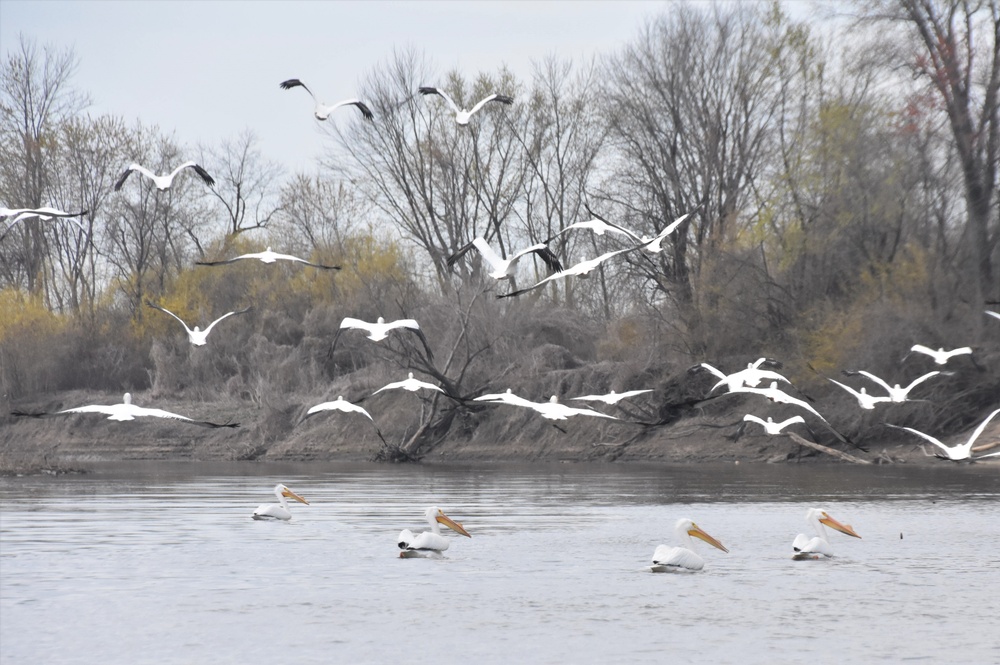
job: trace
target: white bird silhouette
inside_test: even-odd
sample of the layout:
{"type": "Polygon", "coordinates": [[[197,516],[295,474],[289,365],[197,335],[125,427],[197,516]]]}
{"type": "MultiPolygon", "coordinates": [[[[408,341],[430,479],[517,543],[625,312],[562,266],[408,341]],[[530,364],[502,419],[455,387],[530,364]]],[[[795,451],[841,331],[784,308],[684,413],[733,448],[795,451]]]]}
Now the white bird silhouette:
{"type": "Polygon", "coordinates": [[[844,370],[843,374],[850,375],[860,374],[867,377],[880,385],[886,389],[891,401],[899,403],[907,401],[909,392],[915,387],[928,379],[941,373],[939,371],[932,371],[912,381],[905,389],[898,384],[891,386],[880,378],[864,370],[844,370]]]}
{"type": "Polygon", "coordinates": [[[456,114],[455,119],[458,124],[463,126],[468,124],[472,115],[476,113],[488,103],[494,101],[505,105],[509,105],[513,103],[513,99],[509,96],[497,94],[492,94],[481,100],[470,110],[460,109],[448,94],[439,88],[427,86],[422,86],[418,88],[419,93],[423,95],[435,94],[443,97],[456,114]]]}
{"type": "Polygon", "coordinates": [[[386,390],[399,389],[415,392],[421,389],[426,389],[435,390],[445,394],[445,391],[440,387],[430,383],[415,379],[413,373],[409,371],[407,379],[400,381],[390,383],[375,391],[373,394],[374,395],[386,390]]]}
{"type": "Polygon", "coordinates": [[[286,498],[291,498],[303,504],[309,505],[309,502],[286,486],[279,483],[274,489],[274,494],[279,499],[279,504],[262,504],[255,509],[250,517],[255,520],[268,520],[272,519],[277,520],[286,521],[290,520],[292,516],[288,508],[286,498]]]}
{"type": "Polygon", "coordinates": [[[80,222],[73,218],[82,216],[89,213],[88,209],[80,212],[74,213],[65,212],[51,207],[43,207],[31,209],[13,209],[0,207],[0,218],[9,219],[7,228],[4,233],[4,236],[18,222],[30,219],[36,217],[43,221],[48,221],[54,218],[67,220],[78,226],[82,230],[87,234],[88,230],[80,222]]]}
{"type": "Polygon", "coordinates": [[[939,448],[944,451],[944,455],[936,454],[936,457],[953,461],[963,461],[971,459],[972,448],[976,440],[989,423],[1000,412],[999,408],[990,414],[974,431],[966,443],[952,446],[947,446],[937,439],[931,436],[912,428],[893,425],[887,423],[888,426],[910,432],[928,441],[939,448]]]}
{"type": "Polygon", "coordinates": [[[622,393],[617,393],[613,390],[606,394],[602,395],[587,395],[569,399],[580,401],[599,401],[611,405],[615,405],[621,400],[641,394],[654,391],[651,389],[636,390],[626,391],[622,393]]]}
{"type": "Polygon", "coordinates": [[[793,541],[793,560],[815,560],[833,557],[833,551],[826,538],[825,525],[852,537],[861,538],[850,525],[841,523],[830,516],[825,510],[814,508],[809,508],[806,514],[806,520],[813,528],[815,536],[811,538],[804,534],[798,534],[793,541]]]}
{"type": "Polygon", "coordinates": [[[619,419],[613,416],[589,409],[573,407],[559,403],[558,397],[553,394],[548,402],[534,403],[529,407],[538,412],[545,418],[551,420],[565,420],[572,416],[581,415],[591,416],[612,419],[619,419]]]}
{"type": "Polygon", "coordinates": [[[330,266],[315,263],[290,255],[273,252],[269,245],[265,251],[241,255],[227,260],[209,261],[197,261],[196,265],[214,266],[233,263],[240,260],[252,259],[256,259],[266,264],[272,264],[279,260],[283,260],[300,263],[313,267],[325,270],[340,270],[341,266],[330,266]]]}
{"type": "Polygon", "coordinates": [[[245,313],[251,310],[251,306],[240,310],[228,312],[211,323],[203,331],[196,325],[192,330],[182,319],[172,312],[147,300],[146,304],[150,307],[166,313],[181,323],[185,330],[192,345],[199,346],[204,346],[207,342],[207,337],[216,324],[230,316],[245,313]]]}
{"type": "Polygon", "coordinates": [[[776,372],[759,368],[763,363],[775,363],[767,358],[761,358],[753,363],[749,363],[745,369],[726,375],[720,370],[707,363],[701,363],[693,368],[696,372],[698,368],[706,369],[721,380],[708,392],[712,392],[725,384],[731,392],[743,386],[756,387],[764,380],[791,382],[787,378],[776,372]]]}
{"type": "Polygon", "coordinates": [[[369,412],[360,406],[343,399],[341,395],[336,400],[318,404],[309,408],[299,423],[314,415],[326,411],[339,411],[345,413],[358,413],[363,415],[370,420],[379,438],[385,443],[384,437],[375,423],[373,418],[369,412]]]}
{"type": "Polygon", "coordinates": [[[343,106],[352,105],[356,106],[361,112],[364,118],[368,120],[373,120],[373,114],[367,105],[357,99],[348,99],[329,105],[320,102],[309,88],[302,82],[298,79],[289,79],[279,84],[281,88],[287,90],[296,87],[302,87],[310,94],[315,104],[314,111],[314,115],[317,120],[325,121],[334,110],[343,106]]]}
{"type": "Polygon", "coordinates": [[[214,180],[205,169],[193,161],[188,161],[175,168],[172,172],[166,175],[158,175],[138,164],[133,163],[126,169],[113,186],[114,191],[119,191],[130,174],[134,171],[140,173],[153,181],[157,189],[161,191],[167,190],[172,186],[174,178],[183,170],[187,168],[192,168],[205,183],[211,186],[215,184],[214,180]]]}
{"type": "Polygon", "coordinates": [[[989,310],[985,310],[984,313],[990,316],[999,320],[1000,320],[1000,312],[997,312],[989,310]]]}
{"type": "Polygon", "coordinates": [[[513,280],[518,261],[529,254],[535,253],[553,270],[563,270],[558,259],[544,243],[539,243],[519,251],[504,259],[495,252],[483,238],[478,237],[464,246],[451,256],[447,258],[446,263],[449,268],[473,247],[477,249],[490,268],[489,276],[497,280],[513,280]]]}
{"type": "Polygon", "coordinates": [[[551,281],[575,275],[586,277],[601,264],[614,256],[638,249],[639,245],[628,248],[609,252],[592,259],[582,261],[564,270],[552,274],[532,286],[519,290],[496,296],[500,298],[513,297],[540,287],[551,281]]]}
{"type": "Polygon", "coordinates": [[[198,421],[185,416],[159,409],[145,408],[132,404],[132,395],[125,392],[122,403],[111,405],[88,405],[64,410],[53,413],[33,413],[17,411],[11,413],[16,416],[24,416],[37,418],[68,414],[85,413],[97,413],[108,415],[108,420],[119,421],[130,421],[140,417],[155,417],[173,419],[188,423],[205,427],[218,428],[225,427],[232,428],[239,427],[239,423],[229,423],[219,424],[207,421],[198,421]]]}
{"type": "Polygon", "coordinates": [[[754,415],[748,414],[742,419],[746,422],[754,422],[763,426],[767,434],[772,435],[780,434],[785,427],[797,423],[805,423],[804,417],[797,415],[778,423],[774,422],[770,416],[766,421],[754,415]]]}
{"type": "Polygon", "coordinates": [[[548,242],[557,236],[572,228],[590,228],[596,235],[602,235],[607,231],[611,231],[628,236],[639,243],[643,250],[655,254],[663,251],[662,242],[682,224],[689,218],[692,213],[701,206],[696,206],[693,210],[677,218],[654,236],[640,236],[634,232],[619,225],[613,223],[596,214],[585,204],[585,209],[596,219],[569,226],[545,241],[548,242]]]}
{"type": "Polygon", "coordinates": [[[939,365],[945,365],[950,358],[960,355],[973,354],[972,348],[967,346],[947,351],[942,347],[935,351],[928,347],[918,344],[911,346],[911,352],[921,353],[929,356],[934,359],[935,363],[939,365]]]}
{"type": "Polygon", "coordinates": [[[651,572],[693,572],[702,570],[704,566],[704,561],[701,556],[693,551],[693,545],[692,536],[700,539],[716,548],[728,553],[728,549],[723,546],[721,542],[708,534],[688,518],[681,518],[675,525],[675,534],[681,546],[670,546],[663,544],[657,546],[654,552],[650,568],[651,572]]]}
{"type": "Polygon", "coordinates": [[[863,386],[858,392],[849,386],[839,382],[831,378],[825,377],[829,380],[852,394],[858,401],[861,408],[868,410],[874,409],[877,403],[889,402],[893,400],[889,395],[881,396],[869,395],[863,386]]]}
{"type": "Polygon", "coordinates": [[[513,394],[509,387],[505,393],[491,394],[487,394],[474,398],[473,401],[478,401],[492,403],[500,403],[531,408],[538,403],[532,401],[513,394]]]}
{"type": "Polygon", "coordinates": [[[397,538],[397,544],[400,550],[400,558],[431,557],[437,557],[449,548],[449,540],[441,534],[440,525],[444,525],[461,535],[472,538],[462,525],[444,514],[440,508],[434,506],[426,509],[425,518],[431,530],[415,534],[408,529],[403,529],[397,538]]]}
{"type": "Polygon", "coordinates": [[[347,317],[343,320],[340,326],[340,330],[349,329],[360,329],[369,333],[368,338],[374,341],[380,341],[387,338],[389,331],[399,328],[409,329],[419,332],[420,328],[416,320],[412,319],[403,319],[390,322],[386,322],[384,318],[380,316],[375,323],[369,323],[355,318],[347,317]]]}

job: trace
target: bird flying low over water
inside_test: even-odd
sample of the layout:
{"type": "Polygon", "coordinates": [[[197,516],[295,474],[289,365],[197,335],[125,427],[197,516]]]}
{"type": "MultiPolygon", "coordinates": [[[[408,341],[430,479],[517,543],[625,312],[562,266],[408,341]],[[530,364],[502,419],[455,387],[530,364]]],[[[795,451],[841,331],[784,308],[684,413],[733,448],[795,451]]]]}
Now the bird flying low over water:
{"type": "Polygon", "coordinates": [[[497,280],[513,280],[516,268],[520,259],[530,254],[534,253],[548,265],[550,269],[558,271],[562,270],[562,266],[554,253],[549,249],[545,243],[538,243],[517,252],[505,259],[500,257],[483,238],[477,237],[447,258],[446,265],[450,268],[473,247],[477,249],[490,268],[489,276],[497,280]]]}
{"type": "Polygon", "coordinates": [[[415,392],[421,389],[435,390],[445,394],[445,390],[436,385],[415,379],[413,373],[409,371],[407,379],[400,381],[390,383],[375,391],[373,394],[374,395],[386,390],[399,389],[415,392]]]}
{"type": "Polygon", "coordinates": [[[953,357],[961,355],[972,355],[973,349],[967,346],[946,351],[942,346],[936,351],[928,347],[918,344],[916,344],[911,347],[910,353],[919,353],[927,355],[934,359],[935,363],[939,365],[944,365],[953,357]]]}
{"type": "Polygon", "coordinates": [[[790,425],[800,423],[805,423],[804,417],[797,415],[778,423],[774,422],[770,416],[766,421],[758,417],[751,414],[747,414],[743,417],[744,422],[754,422],[763,426],[767,434],[772,435],[780,434],[784,428],[790,425]]]}
{"type": "Polygon", "coordinates": [[[887,423],[887,426],[897,429],[905,430],[922,438],[941,449],[945,454],[936,453],[935,456],[941,459],[946,459],[952,461],[964,461],[972,459],[972,448],[976,440],[989,423],[1000,412],[999,408],[988,415],[984,421],[976,428],[968,440],[963,444],[959,444],[952,446],[947,446],[937,439],[931,436],[912,428],[893,425],[887,423]]]}
{"type": "Polygon", "coordinates": [[[877,383],[887,390],[891,401],[899,403],[907,401],[909,392],[918,385],[928,379],[941,373],[940,371],[932,371],[912,381],[905,389],[898,384],[891,386],[880,378],[864,370],[843,370],[842,373],[848,376],[852,376],[858,374],[862,375],[877,383]]]}
{"type": "Polygon", "coordinates": [[[489,394],[482,395],[473,399],[472,401],[492,403],[502,403],[517,406],[522,406],[532,408],[536,403],[532,401],[513,394],[509,387],[505,393],[489,394]]]}
{"type": "Polygon", "coordinates": [[[688,518],[681,518],[675,525],[675,533],[680,546],[659,545],[654,552],[650,568],[651,572],[693,572],[702,570],[704,566],[704,560],[693,549],[692,536],[704,541],[716,548],[728,553],[728,549],[719,541],[704,531],[688,518]]]}
{"type": "Polygon", "coordinates": [[[362,407],[358,405],[343,399],[343,396],[338,396],[337,400],[318,404],[308,409],[305,415],[300,423],[306,419],[318,413],[325,411],[339,411],[345,413],[360,413],[370,420],[377,434],[382,441],[386,443],[384,438],[378,427],[375,425],[374,420],[370,413],[362,407]]]}
{"type": "Polygon", "coordinates": [[[798,534],[793,541],[793,560],[815,560],[834,557],[833,551],[827,540],[824,525],[850,536],[857,538],[861,538],[850,525],[844,524],[831,517],[825,510],[814,508],[809,508],[806,514],[806,520],[813,528],[815,536],[811,538],[804,534],[798,534]]]}
{"type": "Polygon", "coordinates": [[[211,323],[203,331],[196,325],[193,329],[189,328],[183,320],[174,313],[147,300],[146,304],[150,307],[166,313],[181,323],[187,333],[190,343],[195,346],[204,346],[207,342],[207,337],[215,325],[230,316],[246,313],[252,308],[248,307],[241,310],[228,312],[211,323]]]}
{"type": "Polygon", "coordinates": [[[16,416],[41,417],[80,413],[97,413],[108,415],[108,420],[121,421],[129,421],[141,417],[155,417],[172,419],[191,424],[205,427],[218,428],[225,427],[234,428],[239,427],[239,423],[229,423],[219,424],[207,421],[195,420],[185,416],[158,409],[144,408],[132,404],[132,397],[130,393],[124,393],[123,403],[111,405],[90,405],[68,409],[52,413],[32,413],[17,411],[11,413],[16,416]]]}
{"type": "Polygon", "coordinates": [[[314,112],[314,117],[318,120],[325,121],[334,110],[343,106],[353,105],[359,109],[366,120],[373,120],[373,114],[368,106],[358,99],[348,99],[329,105],[320,102],[309,88],[303,82],[298,79],[288,79],[279,84],[282,89],[287,90],[297,87],[302,87],[309,93],[315,103],[314,112]]]}
{"type": "Polygon", "coordinates": [[[611,405],[615,405],[621,400],[641,394],[652,392],[652,389],[635,390],[627,391],[621,393],[617,393],[613,390],[606,394],[602,395],[588,395],[571,398],[570,399],[578,401],[599,401],[611,405]]]}
{"type": "Polygon", "coordinates": [[[158,190],[163,191],[168,189],[172,186],[174,178],[183,170],[187,168],[192,168],[203,181],[210,186],[214,186],[215,182],[205,169],[193,161],[189,161],[182,164],[166,175],[157,175],[140,165],[133,163],[125,170],[113,186],[114,191],[119,191],[129,176],[134,171],[152,180],[158,190]]]}
{"type": "Polygon", "coordinates": [[[420,328],[416,320],[412,319],[403,319],[390,322],[386,322],[384,318],[380,316],[375,323],[369,323],[355,318],[347,317],[343,320],[340,326],[340,330],[349,329],[359,329],[368,332],[368,338],[374,341],[380,341],[386,339],[390,331],[399,328],[407,329],[419,332],[420,328]]]}
{"type": "Polygon", "coordinates": [[[747,368],[727,375],[713,366],[703,362],[688,370],[692,373],[705,369],[720,379],[709,392],[712,392],[724,385],[732,392],[744,386],[757,387],[763,380],[780,381],[790,384],[789,380],[779,373],[769,370],[759,368],[764,364],[780,366],[778,362],[765,358],[761,358],[753,363],[748,363],[747,368]]]}
{"type": "Polygon", "coordinates": [[[400,550],[400,558],[422,558],[438,557],[449,548],[449,539],[443,536],[440,528],[442,524],[455,532],[467,537],[472,537],[462,525],[444,514],[440,508],[434,506],[426,509],[424,516],[431,530],[415,534],[408,529],[403,529],[397,539],[397,544],[400,550]]]}
{"type": "Polygon", "coordinates": [[[839,382],[831,378],[826,377],[831,382],[839,386],[853,395],[858,400],[859,404],[862,409],[870,410],[874,409],[876,404],[880,403],[891,402],[892,398],[888,395],[880,396],[872,395],[867,393],[865,388],[863,387],[858,391],[847,385],[839,382]]]}
{"type": "Polygon", "coordinates": [[[255,520],[277,520],[286,521],[290,520],[292,516],[288,508],[286,498],[290,498],[304,504],[309,505],[308,501],[284,485],[279,483],[274,487],[274,494],[279,499],[279,504],[262,504],[255,509],[250,517],[255,520]]]}
{"type": "Polygon", "coordinates": [[[509,105],[513,103],[513,99],[509,96],[497,94],[492,94],[479,101],[471,110],[460,109],[458,106],[447,93],[436,87],[422,86],[418,88],[418,92],[423,95],[435,94],[441,96],[453,110],[456,114],[455,119],[458,125],[467,125],[472,115],[476,113],[488,103],[494,101],[505,105],[509,105]]]}
{"type": "Polygon", "coordinates": [[[272,264],[279,260],[301,263],[308,266],[325,270],[340,270],[341,266],[331,266],[314,263],[301,258],[290,255],[273,252],[269,245],[265,251],[241,255],[230,259],[214,261],[197,261],[196,265],[214,266],[233,263],[240,260],[255,259],[267,264],[272,264]]]}

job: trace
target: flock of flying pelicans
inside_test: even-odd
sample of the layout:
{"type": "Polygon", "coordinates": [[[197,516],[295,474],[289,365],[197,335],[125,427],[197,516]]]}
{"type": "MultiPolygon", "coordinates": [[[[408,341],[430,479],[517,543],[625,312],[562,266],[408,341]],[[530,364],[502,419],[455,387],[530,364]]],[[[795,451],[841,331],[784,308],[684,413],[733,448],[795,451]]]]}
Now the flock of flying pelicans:
{"type": "MultiPolygon", "coordinates": [[[[653,254],[663,251],[662,242],[687,220],[692,211],[676,219],[653,237],[641,235],[598,216],[587,208],[593,219],[572,224],[546,240],[501,258],[484,239],[478,236],[448,259],[449,268],[473,247],[489,267],[488,276],[513,283],[519,259],[536,254],[553,272],[532,286],[496,296],[500,298],[514,297],[541,287],[550,282],[572,276],[584,276],[615,256],[638,250],[653,254]],[[575,230],[587,230],[599,236],[612,233],[633,244],[564,269],[547,245],[559,235],[575,230]]],[[[780,368],[780,363],[762,358],[743,369],[728,375],[705,362],[695,366],[691,371],[708,371],[720,379],[710,393],[725,385],[729,393],[759,394],[774,402],[795,405],[813,414],[842,441],[847,441],[807,402],[779,389],[778,384],[791,382],[771,368],[780,368]]],[[[693,550],[692,536],[728,553],[723,544],[700,528],[690,518],[677,521],[675,531],[680,546],[661,545],[655,549],[651,571],[700,570],[705,562],[693,550]]],[[[441,524],[464,536],[471,537],[464,527],[433,506],[424,513],[431,530],[415,534],[404,528],[397,540],[401,557],[439,556],[450,544],[440,531],[441,524]]],[[[80,406],[52,413],[12,412],[17,416],[37,417],[94,412],[107,415],[109,420],[126,421],[141,417],[162,417],[207,427],[238,427],[238,423],[220,423],[198,420],[163,410],[136,406],[127,392],[121,404],[80,406]]],[[[793,543],[794,559],[815,559],[833,556],[823,525],[853,537],[861,538],[849,525],[840,523],[823,510],[812,508],[805,515],[815,534],[811,537],[799,533],[793,543]]],[[[552,422],[580,415],[618,420],[617,417],[594,410],[561,404],[555,394],[546,402],[536,402],[514,395],[509,388],[505,393],[482,395],[472,401],[529,408],[552,422]]],[[[914,380],[907,386],[893,385],[864,370],[843,373],[865,377],[881,387],[886,394],[877,396],[829,378],[857,399],[860,407],[871,411],[879,403],[905,402],[913,388],[942,373],[934,370],[914,380]]],[[[178,174],[189,168],[208,186],[214,186],[214,178],[198,163],[190,160],[161,176],[138,164],[131,164],[113,185],[118,192],[133,172],[150,179],[159,191],[169,190],[178,174]]],[[[909,427],[896,427],[924,439],[941,450],[935,456],[954,461],[971,461],[1000,455],[1000,451],[973,458],[973,443],[1000,409],[988,415],[964,444],[949,446],[929,435],[909,427]]],[[[390,332],[399,328],[417,333],[430,351],[415,319],[387,322],[380,316],[374,324],[347,316],[341,324],[339,333],[351,329],[364,330],[375,343],[387,338],[390,332]]],[[[3,237],[17,223],[30,218],[68,220],[87,233],[87,229],[75,219],[89,212],[67,213],[48,206],[30,209],[0,208],[0,218],[8,221],[3,237]]],[[[330,105],[322,103],[300,79],[288,79],[279,85],[285,90],[301,87],[313,98],[315,119],[324,121],[338,108],[354,105],[369,122],[375,117],[368,106],[359,99],[349,99],[330,105]]],[[[441,96],[454,112],[457,125],[467,125],[474,114],[491,102],[508,105],[514,101],[506,95],[490,94],[468,110],[459,107],[445,91],[435,87],[421,86],[419,94],[441,96]]],[[[276,253],[269,247],[264,251],[216,261],[198,261],[197,265],[218,266],[242,260],[257,260],[266,264],[288,261],[324,270],[337,270],[341,267],[318,264],[291,255],[276,253]]],[[[273,490],[280,503],[260,505],[252,514],[253,519],[290,520],[287,499],[309,504],[305,499],[280,483],[273,490]]],[[[192,346],[204,346],[213,328],[223,320],[250,311],[250,307],[226,313],[202,329],[190,326],[173,312],[147,301],[147,305],[174,318],[182,325],[192,346]]],[[[339,396],[336,400],[317,404],[306,411],[302,420],[324,411],[358,413],[375,422],[368,410],[339,396]]],[[[416,379],[411,372],[407,379],[388,384],[372,394],[394,389],[438,391],[461,402],[465,399],[449,395],[442,387],[416,379]]],[[[800,414],[779,423],[747,413],[741,429],[751,422],[761,425],[768,435],[779,434],[790,425],[806,423],[800,414]]],[[[954,357],[973,354],[970,347],[936,350],[917,344],[910,352],[925,354],[942,366],[954,357]]],[[[621,400],[653,391],[649,389],[576,397],[572,400],[617,405],[621,400]]],[[[999,312],[986,311],[987,315],[1000,320],[999,312]]]]}

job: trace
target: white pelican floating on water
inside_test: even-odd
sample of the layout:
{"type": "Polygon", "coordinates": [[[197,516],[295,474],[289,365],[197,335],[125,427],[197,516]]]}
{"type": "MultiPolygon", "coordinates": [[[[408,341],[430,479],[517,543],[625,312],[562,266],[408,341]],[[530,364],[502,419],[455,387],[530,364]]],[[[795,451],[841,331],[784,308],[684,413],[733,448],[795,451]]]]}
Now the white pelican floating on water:
{"type": "Polygon", "coordinates": [[[171,316],[179,322],[184,328],[192,345],[199,346],[204,346],[207,342],[207,337],[215,325],[229,316],[245,313],[249,311],[251,307],[236,311],[229,312],[220,317],[207,326],[203,331],[197,325],[192,329],[179,317],[165,308],[156,305],[149,301],[145,303],[150,307],[161,311],[171,316]]]}
{"type": "Polygon", "coordinates": [[[347,317],[341,322],[340,330],[349,329],[360,329],[369,333],[368,338],[374,341],[380,341],[388,338],[388,332],[394,329],[402,328],[419,331],[419,325],[415,319],[402,319],[387,323],[383,317],[379,317],[375,323],[369,323],[355,318],[347,317]]]}
{"type": "Polygon", "coordinates": [[[445,391],[440,387],[430,383],[415,379],[413,373],[409,371],[407,379],[400,381],[390,383],[375,391],[373,394],[374,395],[386,390],[399,389],[415,392],[421,389],[426,389],[435,390],[444,393],[445,391]]]}
{"type": "Polygon", "coordinates": [[[125,170],[113,187],[114,191],[119,191],[129,176],[133,171],[137,172],[153,181],[157,189],[161,191],[167,190],[172,186],[174,178],[183,170],[187,168],[192,168],[203,181],[210,186],[214,186],[215,182],[205,169],[193,161],[188,161],[174,169],[172,172],[166,175],[158,175],[138,164],[133,163],[125,170]]]}
{"type": "Polygon", "coordinates": [[[879,396],[872,395],[867,393],[864,387],[857,391],[850,387],[831,378],[825,377],[830,381],[852,394],[858,401],[861,408],[868,410],[873,410],[876,404],[886,402],[891,402],[892,398],[889,395],[879,396]]]}
{"type": "Polygon", "coordinates": [[[279,504],[263,504],[257,507],[253,512],[251,516],[253,520],[279,520],[286,521],[290,520],[292,515],[288,509],[286,498],[290,498],[307,505],[309,502],[286,486],[279,483],[274,487],[274,494],[279,499],[279,504]]]}
{"type": "Polygon", "coordinates": [[[899,403],[907,401],[909,392],[915,387],[928,379],[941,373],[940,371],[932,371],[916,379],[904,388],[897,384],[891,386],[880,378],[864,370],[844,370],[843,373],[849,376],[859,374],[864,376],[877,383],[887,390],[891,401],[899,403]]]}
{"type": "Polygon", "coordinates": [[[472,538],[462,525],[445,515],[441,509],[435,506],[426,509],[425,518],[431,530],[415,534],[408,529],[402,530],[397,539],[397,544],[401,551],[400,558],[433,557],[438,556],[449,548],[449,539],[441,535],[440,524],[444,525],[463,536],[472,538]]]}
{"type": "Polygon", "coordinates": [[[784,421],[778,423],[774,422],[770,416],[765,420],[751,414],[747,414],[743,417],[744,422],[754,422],[763,426],[767,434],[772,435],[780,434],[784,428],[792,424],[801,423],[805,423],[804,418],[798,415],[791,417],[784,421]]]}
{"type": "Polygon", "coordinates": [[[652,392],[652,389],[636,390],[626,391],[622,393],[617,393],[613,390],[606,394],[602,395],[587,395],[573,398],[569,398],[578,401],[599,401],[611,405],[615,405],[620,401],[644,393],[652,392]]]}
{"type": "Polygon", "coordinates": [[[469,123],[471,116],[477,112],[489,102],[494,101],[505,105],[509,105],[513,103],[513,99],[507,95],[492,94],[481,100],[470,110],[460,109],[448,94],[439,88],[427,86],[422,86],[418,88],[418,92],[423,95],[435,94],[440,96],[445,99],[448,104],[456,114],[455,119],[458,125],[466,125],[469,123]]]}
{"type": "Polygon", "coordinates": [[[529,254],[535,253],[552,269],[557,271],[562,270],[561,264],[545,243],[539,243],[519,251],[504,259],[495,252],[483,238],[477,237],[446,259],[446,264],[450,267],[473,247],[477,249],[490,268],[489,276],[497,280],[513,280],[518,261],[529,254]]]}
{"type": "Polygon", "coordinates": [[[972,355],[973,349],[967,346],[946,351],[942,346],[935,350],[917,343],[911,347],[910,353],[919,353],[927,355],[934,359],[935,363],[939,365],[944,365],[948,362],[950,358],[960,355],[972,355]]]}
{"type": "Polygon", "coordinates": [[[353,105],[359,109],[366,120],[373,120],[373,114],[367,105],[357,99],[349,99],[338,102],[332,105],[327,105],[320,102],[309,88],[302,82],[298,79],[289,79],[279,84],[282,89],[287,90],[296,87],[303,87],[310,95],[313,99],[315,104],[314,111],[314,117],[318,120],[325,121],[333,111],[342,106],[353,105]]]}
{"type": "Polygon", "coordinates": [[[650,568],[651,572],[692,572],[701,570],[704,566],[704,560],[693,549],[692,535],[727,553],[728,549],[723,546],[721,542],[709,535],[688,518],[680,518],[675,525],[675,535],[682,546],[659,545],[654,552],[650,568]]]}
{"type": "Polygon", "coordinates": [[[935,454],[936,457],[953,461],[963,461],[972,459],[972,448],[976,440],[989,423],[1000,412],[999,408],[987,416],[985,420],[976,428],[966,443],[952,446],[947,446],[937,439],[931,436],[912,428],[892,425],[887,423],[888,426],[910,432],[928,441],[942,450],[945,454],[935,454]]]}
{"type": "Polygon", "coordinates": [[[227,260],[211,261],[198,261],[195,265],[217,266],[215,265],[229,264],[240,260],[251,259],[256,259],[266,264],[272,264],[279,260],[283,260],[300,263],[313,267],[325,270],[340,270],[341,266],[329,266],[315,263],[290,255],[273,252],[269,245],[265,251],[241,255],[227,260]]]}
{"type": "Polygon", "coordinates": [[[108,420],[121,421],[130,421],[140,417],[155,417],[173,419],[188,423],[205,427],[217,428],[224,427],[234,428],[240,425],[236,423],[229,423],[219,424],[206,421],[200,421],[163,410],[140,407],[132,404],[132,398],[130,393],[124,393],[123,403],[111,405],[90,405],[68,409],[52,413],[32,413],[15,411],[11,414],[16,416],[43,417],[79,413],[98,413],[108,415],[108,420]]]}
{"type": "Polygon", "coordinates": [[[833,552],[826,538],[825,525],[852,537],[861,538],[850,525],[844,524],[829,516],[825,510],[814,508],[809,508],[806,514],[806,520],[813,528],[815,536],[811,538],[804,534],[798,534],[793,541],[794,560],[815,560],[823,558],[834,557],[833,552]]]}

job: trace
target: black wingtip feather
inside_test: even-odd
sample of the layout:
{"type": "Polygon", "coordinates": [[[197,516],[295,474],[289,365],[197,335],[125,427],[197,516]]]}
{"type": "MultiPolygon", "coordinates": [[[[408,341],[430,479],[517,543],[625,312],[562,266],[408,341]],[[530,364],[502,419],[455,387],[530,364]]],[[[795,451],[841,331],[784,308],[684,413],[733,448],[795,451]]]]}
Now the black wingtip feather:
{"type": "Polygon", "coordinates": [[[419,93],[424,95],[433,94],[440,94],[437,88],[428,86],[421,86],[417,89],[419,93]]]}
{"type": "Polygon", "coordinates": [[[298,78],[294,78],[282,82],[279,84],[280,88],[287,90],[295,87],[304,85],[298,78]]]}
{"type": "Polygon", "coordinates": [[[503,104],[510,105],[513,103],[513,98],[509,96],[505,95],[498,95],[494,99],[494,101],[499,102],[503,104]]]}

